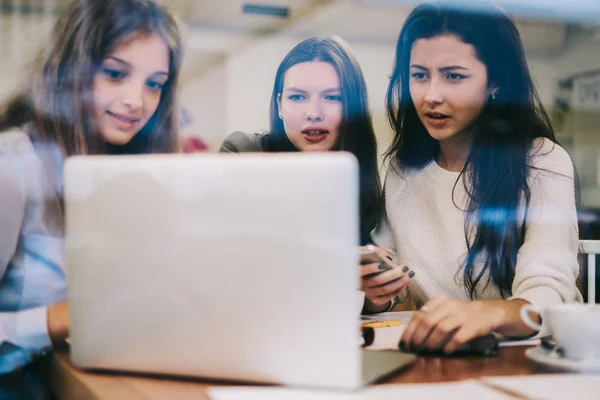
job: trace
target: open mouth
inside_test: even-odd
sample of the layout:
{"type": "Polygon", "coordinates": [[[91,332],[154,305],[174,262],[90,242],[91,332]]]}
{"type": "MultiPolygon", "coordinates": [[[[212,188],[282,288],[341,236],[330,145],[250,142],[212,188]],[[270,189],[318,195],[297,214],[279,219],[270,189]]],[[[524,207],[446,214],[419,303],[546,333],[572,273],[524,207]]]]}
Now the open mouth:
{"type": "Polygon", "coordinates": [[[302,131],[303,137],[308,141],[312,143],[316,143],[321,141],[325,139],[329,133],[329,131],[325,129],[313,127],[310,127],[303,130],[302,131]]]}
{"type": "Polygon", "coordinates": [[[318,129],[306,129],[301,132],[305,135],[312,136],[317,136],[324,135],[330,133],[326,130],[318,129]]]}
{"type": "Polygon", "coordinates": [[[425,113],[425,115],[429,118],[436,120],[445,120],[445,119],[449,118],[449,116],[444,114],[438,113],[425,113]]]}
{"type": "Polygon", "coordinates": [[[445,126],[450,119],[450,116],[441,113],[435,112],[428,112],[424,114],[429,125],[433,127],[437,127],[441,128],[445,126]]]}

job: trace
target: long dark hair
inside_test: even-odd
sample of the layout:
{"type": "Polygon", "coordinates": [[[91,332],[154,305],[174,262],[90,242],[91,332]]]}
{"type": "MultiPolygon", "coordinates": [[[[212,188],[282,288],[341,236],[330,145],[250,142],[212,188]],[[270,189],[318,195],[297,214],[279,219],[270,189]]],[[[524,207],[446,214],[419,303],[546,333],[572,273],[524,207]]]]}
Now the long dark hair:
{"type": "Polygon", "coordinates": [[[277,71],[273,88],[270,107],[270,130],[263,138],[263,146],[269,151],[297,151],[287,137],[282,121],[278,116],[277,97],[282,93],[285,73],[293,65],[305,62],[320,61],[329,63],[336,69],[340,81],[342,102],[342,121],[339,130],[340,134],[334,150],[351,152],[357,157],[360,169],[360,229],[361,243],[366,243],[379,218],[382,207],[382,198],[377,159],[377,143],[369,111],[366,86],[360,66],[346,43],[336,35],[308,38],[295,46],[283,59],[277,71]]]}
{"type": "Polygon", "coordinates": [[[461,178],[469,198],[465,223],[465,238],[468,250],[465,260],[463,279],[467,293],[473,300],[477,295],[479,282],[487,275],[486,286],[492,278],[504,299],[511,295],[518,249],[524,241],[525,225],[519,222],[519,206],[528,208],[530,197],[528,177],[533,167],[530,161],[535,138],[546,138],[556,143],[554,132],[536,91],[527,65],[521,40],[516,26],[504,12],[489,4],[477,10],[469,11],[428,3],[416,7],[405,22],[398,39],[394,67],[387,93],[387,109],[389,121],[396,135],[385,155],[397,166],[405,168],[422,168],[437,156],[440,143],[431,137],[419,119],[409,92],[409,74],[410,52],[415,41],[442,35],[452,35],[473,46],[479,59],[487,68],[488,84],[499,88],[494,100],[489,99],[473,126],[473,144],[455,187],[461,178]],[[483,260],[485,266],[476,272],[475,260],[483,260]]]}
{"type": "Polygon", "coordinates": [[[16,93],[0,107],[0,131],[29,124],[32,132],[40,138],[57,142],[66,155],[109,153],[174,152],[178,147],[177,84],[182,58],[181,38],[176,20],[165,8],[151,0],[73,0],[60,16],[53,29],[48,42],[40,51],[34,62],[30,77],[16,93]],[[101,140],[93,116],[92,82],[95,74],[108,54],[125,41],[137,35],[158,34],[164,41],[169,51],[169,77],[163,88],[159,104],[152,117],[126,146],[110,146],[101,140]]]}

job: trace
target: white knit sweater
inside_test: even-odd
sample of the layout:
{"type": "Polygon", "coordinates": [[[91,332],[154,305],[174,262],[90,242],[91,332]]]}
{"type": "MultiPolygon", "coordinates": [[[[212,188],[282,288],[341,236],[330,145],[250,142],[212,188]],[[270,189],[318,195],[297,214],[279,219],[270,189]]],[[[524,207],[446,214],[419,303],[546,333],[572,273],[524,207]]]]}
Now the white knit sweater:
{"type": "MultiPolygon", "coordinates": [[[[467,251],[465,235],[465,206],[468,199],[461,179],[454,185],[460,173],[444,170],[434,160],[421,169],[401,169],[389,166],[385,181],[385,215],[372,237],[376,244],[388,250],[397,264],[409,266],[416,274],[408,287],[418,308],[433,296],[444,296],[459,299],[469,299],[463,280],[463,272],[467,251]],[[452,195],[454,186],[454,202],[452,195]]],[[[515,277],[512,287],[513,298],[520,298],[539,306],[582,300],[576,285],[576,278],[579,272],[577,257],[578,239],[573,165],[570,158],[564,149],[548,140],[536,140],[530,155],[531,164],[543,170],[532,169],[529,179],[531,194],[524,241],[518,252],[515,277]]],[[[499,290],[492,280],[486,288],[487,276],[478,285],[478,299],[501,299],[499,290]]],[[[476,261],[475,270],[480,270],[482,263],[476,261]]]]}

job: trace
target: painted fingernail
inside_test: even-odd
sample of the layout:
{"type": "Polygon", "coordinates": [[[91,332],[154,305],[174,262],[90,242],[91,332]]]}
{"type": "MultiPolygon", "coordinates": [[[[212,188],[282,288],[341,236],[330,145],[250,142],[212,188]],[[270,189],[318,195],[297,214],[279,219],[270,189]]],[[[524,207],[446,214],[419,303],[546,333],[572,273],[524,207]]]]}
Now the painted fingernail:
{"type": "Polygon", "coordinates": [[[407,348],[406,344],[402,341],[399,342],[399,347],[400,351],[406,351],[407,349],[407,348]]]}
{"type": "Polygon", "coordinates": [[[408,272],[409,268],[408,266],[404,266],[402,270],[403,273],[404,271],[404,273],[408,272]]]}
{"type": "Polygon", "coordinates": [[[408,275],[410,279],[411,278],[415,276],[415,272],[414,271],[410,271],[408,275]]]}
{"type": "Polygon", "coordinates": [[[381,263],[378,268],[380,269],[378,270],[386,270],[387,268],[386,264],[385,263],[381,263]]]}

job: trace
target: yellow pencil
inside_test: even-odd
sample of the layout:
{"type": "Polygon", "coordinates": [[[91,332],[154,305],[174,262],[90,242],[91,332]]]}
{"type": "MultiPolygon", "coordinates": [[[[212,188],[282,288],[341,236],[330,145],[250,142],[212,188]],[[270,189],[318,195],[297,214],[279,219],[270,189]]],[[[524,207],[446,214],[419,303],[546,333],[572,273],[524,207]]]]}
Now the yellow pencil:
{"type": "Polygon", "coordinates": [[[402,321],[400,320],[388,320],[390,321],[386,321],[388,325],[388,327],[396,326],[400,326],[402,321]]]}
{"type": "Polygon", "coordinates": [[[380,321],[376,320],[378,321],[370,321],[362,323],[362,326],[365,327],[378,328],[385,327],[400,326],[401,324],[401,320],[388,320],[380,321]]]}
{"type": "Polygon", "coordinates": [[[376,322],[371,322],[361,325],[364,327],[376,328],[387,327],[387,325],[385,322],[379,321],[374,321],[376,322]]]}

